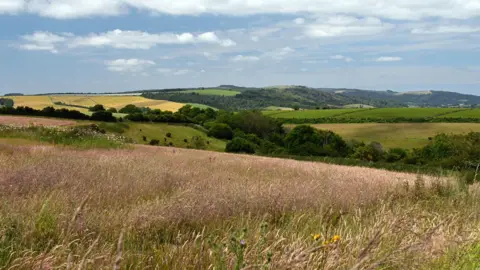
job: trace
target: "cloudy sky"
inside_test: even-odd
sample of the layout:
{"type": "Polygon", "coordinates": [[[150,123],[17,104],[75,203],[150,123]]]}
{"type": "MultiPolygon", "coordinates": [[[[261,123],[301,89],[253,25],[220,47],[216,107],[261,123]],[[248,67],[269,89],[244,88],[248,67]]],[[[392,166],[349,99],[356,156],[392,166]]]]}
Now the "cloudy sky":
{"type": "Polygon", "coordinates": [[[223,84],[259,86],[292,84],[319,87],[340,87],[403,91],[432,89],[456,91],[480,95],[480,0],[225,0],[0,0],[0,94],[11,92],[37,93],[46,92],[97,92],[160,88],[213,86],[223,84]]]}

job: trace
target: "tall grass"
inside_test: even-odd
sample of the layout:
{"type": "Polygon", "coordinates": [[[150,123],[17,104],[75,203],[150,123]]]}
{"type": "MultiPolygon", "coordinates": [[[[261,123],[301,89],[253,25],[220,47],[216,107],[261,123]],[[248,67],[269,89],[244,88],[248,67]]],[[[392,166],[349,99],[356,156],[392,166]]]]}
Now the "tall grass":
{"type": "Polygon", "coordinates": [[[143,147],[121,150],[88,150],[84,151],[46,146],[0,146],[0,268],[11,269],[278,269],[407,269],[455,268],[450,258],[459,254],[458,265],[479,266],[477,256],[480,222],[480,189],[476,186],[461,190],[452,179],[308,162],[156,147],[143,147]]]}

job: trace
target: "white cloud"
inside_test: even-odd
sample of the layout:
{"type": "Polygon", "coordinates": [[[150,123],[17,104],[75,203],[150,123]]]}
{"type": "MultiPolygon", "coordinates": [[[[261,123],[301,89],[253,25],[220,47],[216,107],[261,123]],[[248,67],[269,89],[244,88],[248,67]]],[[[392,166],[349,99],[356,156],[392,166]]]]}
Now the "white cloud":
{"type": "Polygon", "coordinates": [[[385,0],[381,1],[373,0],[344,0],[340,1],[322,0],[268,0],[262,1],[240,0],[232,1],[210,0],[184,0],[172,2],[172,0],[48,0],[1,0],[0,11],[9,12],[22,10],[44,16],[62,19],[97,16],[113,16],[129,12],[133,8],[143,11],[165,14],[184,15],[195,15],[207,13],[213,14],[234,15],[269,14],[296,14],[300,13],[321,14],[353,14],[361,16],[372,16],[392,19],[415,20],[432,17],[463,19],[477,17],[480,12],[480,3],[476,0],[426,0],[422,1],[414,0],[385,0]]]}
{"type": "Polygon", "coordinates": [[[294,21],[295,24],[300,25],[304,24],[305,23],[305,19],[303,18],[296,18],[294,21]]]}
{"type": "Polygon", "coordinates": [[[330,57],[330,59],[337,60],[342,60],[346,62],[353,62],[354,60],[352,58],[341,55],[334,55],[330,57]]]}
{"type": "Polygon", "coordinates": [[[191,72],[187,69],[179,69],[163,68],[159,68],[158,67],[157,72],[161,73],[165,75],[171,75],[178,76],[185,75],[191,72]]]}
{"type": "Polygon", "coordinates": [[[18,46],[19,48],[29,50],[47,50],[53,52],[57,52],[56,46],[61,46],[70,48],[85,47],[110,47],[120,49],[141,49],[146,50],[158,45],[163,45],[176,44],[180,45],[185,44],[193,44],[200,43],[215,44],[226,47],[235,46],[235,42],[229,39],[221,39],[213,32],[208,32],[195,35],[191,33],[173,34],[175,33],[164,33],[152,34],[147,32],[137,31],[125,31],[117,29],[112,31],[101,33],[93,33],[86,36],[75,36],[70,33],[55,34],[47,32],[36,32],[31,35],[27,35],[22,37],[27,43],[18,46]]]}
{"type": "Polygon", "coordinates": [[[203,33],[196,36],[190,33],[175,34],[171,33],[167,33],[151,34],[147,32],[135,31],[124,31],[117,29],[115,30],[98,34],[91,34],[85,37],[75,37],[69,45],[69,47],[80,47],[84,46],[101,47],[110,47],[126,49],[149,49],[157,45],[167,44],[182,44],[205,43],[218,44],[222,46],[232,46],[236,44],[228,39],[222,40],[217,37],[215,33],[211,32],[203,33]]]}
{"type": "Polygon", "coordinates": [[[283,59],[290,54],[296,51],[293,49],[287,46],[288,47],[286,47],[268,52],[265,53],[264,56],[273,58],[273,59],[277,60],[281,60],[283,59]]]}
{"type": "Polygon", "coordinates": [[[71,34],[67,33],[60,35],[53,34],[49,32],[43,32],[39,31],[29,35],[25,35],[21,37],[26,43],[19,45],[18,48],[25,50],[48,51],[52,53],[57,53],[58,51],[56,47],[57,45],[62,43],[66,41],[71,34]]]}
{"type": "Polygon", "coordinates": [[[392,62],[400,61],[404,60],[400,57],[387,56],[383,56],[378,58],[374,61],[379,62],[392,62]]]}
{"type": "Polygon", "coordinates": [[[234,62],[254,62],[260,60],[260,58],[255,56],[248,56],[238,55],[230,59],[234,62]]]}
{"type": "Polygon", "coordinates": [[[474,27],[466,25],[451,25],[449,26],[439,26],[428,28],[416,28],[412,29],[411,33],[416,34],[440,34],[469,33],[480,32],[480,27],[474,27]]]}
{"type": "Polygon", "coordinates": [[[23,10],[24,8],[24,1],[20,0],[0,0],[0,14],[5,13],[15,13],[23,10]]]}
{"type": "Polygon", "coordinates": [[[319,18],[316,23],[310,24],[305,26],[305,35],[314,38],[332,37],[341,36],[348,36],[371,35],[383,32],[393,28],[393,24],[384,23],[378,18],[369,17],[360,19],[348,16],[334,16],[324,20],[319,18]]]}
{"type": "Polygon", "coordinates": [[[132,58],[134,59],[118,59],[109,61],[105,61],[105,65],[106,65],[108,70],[115,72],[131,72],[133,73],[138,72],[142,72],[148,67],[156,65],[157,64],[153,61],[149,60],[138,59],[132,58]]]}

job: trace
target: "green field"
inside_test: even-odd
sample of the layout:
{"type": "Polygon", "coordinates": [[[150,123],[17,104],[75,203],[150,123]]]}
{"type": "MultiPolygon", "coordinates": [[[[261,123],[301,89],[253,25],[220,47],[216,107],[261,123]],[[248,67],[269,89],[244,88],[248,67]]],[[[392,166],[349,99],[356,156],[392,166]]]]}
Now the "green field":
{"type": "Polygon", "coordinates": [[[480,118],[480,109],[472,109],[470,110],[464,110],[445,115],[442,117],[449,118],[480,118]]]}
{"type": "Polygon", "coordinates": [[[205,89],[203,90],[189,90],[181,91],[181,93],[197,93],[201,95],[209,95],[228,96],[235,96],[241,93],[237,91],[218,89],[205,89]]]}
{"type": "MultiPolygon", "coordinates": [[[[379,142],[386,148],[400,147],[405,148],[416,148],[424,146],[429,142],[428,137],[432,137],[440,133],[452,133],[459,134],[471,132],[480,132],[480,124],[472,123],[364,123],[360,124],[316,124],[311,126],[324,130],[330,130],[336,132],[347,140],[353,139],[366,142],[374,141],[379,142]]],[[[287,125],[287,127],[291,127],[295,125],[287,125]]]]}
{"type": "Polygon", "coordinates": [[[195,103],[189,103],[186,105],[192,105],[190,106],[202,109],[205,109],[210,108],[214,110],[218,110],[218,109],[207,105],[195,103]]]}
{"type": "Polygon", "coordinates": [[[276,118],[288,118],[309,119],[335,117],[343,115],[348,115],[348,117],[352,113],[361,112],[367,109],[330,109],[328,110],[311,110],[289,111],[264,111],[263,114],[276,118]]]}
{"type": "Polygon", "coordinates": [[[99,126],[104,129],[110,132],[121,133],[122,135],[133,139],[135,143],[144,144],[148,144],[153,139],[159,140],[161,145],[165,145],[165,137],[168,143],[172,142],[175,147],[187,148],[193,136],[200,136],[208,142],[206,150],[220,151],[224,151],[226,143],[224,141],[209,137],[203,132],[188,126],[151,123],[100,123],[99,126]],[[172,134],[171,139],[166,136],[167,132],[172,134]],[[145,136],[147,140],[143,142],[143,136],[145,136]],[[187,138],[187,142],[183,141],[187,138]]]}
{"type": "Polygon", "coordinates": [[[341,118],[360,119],[367,118],[390,119],[403,117],[408,118],[449,117],[465,117],[480,118],[480,109],[475,110],[454,108],[385,108],[369,109],[366,108],[362,109],[339,109],[317,110],[282,111],[264,111],[263,113],[266,115],[277,118],[296,119],[336,118],[341,118]]]}

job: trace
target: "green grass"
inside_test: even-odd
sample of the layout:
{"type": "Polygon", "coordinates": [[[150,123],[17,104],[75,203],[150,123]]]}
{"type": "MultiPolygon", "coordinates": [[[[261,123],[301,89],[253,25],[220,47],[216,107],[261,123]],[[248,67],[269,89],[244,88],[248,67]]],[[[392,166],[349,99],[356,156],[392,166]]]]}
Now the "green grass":
{"type": "Polygon", "coordinates": [[[471,109],[469,110],[464,110],[457,112],[452,113],[444,115],[443,117],[448,118],[480,118],[480,109],[471,109]]]}
{"type": "MultiPolygon", "coordinates": [[[[311,126],[320,129],[331,130],[339,134],[347,140],[353,139],[366,142],[376,141],[381,143],[386,148],[400,147],[405,148],[416,148],[424,146],[429,142],[428,137],[432,137],[439,133],[450,133],[461,134],[474,131],[480,133],[480,124],[474,123],[364,123],[360,124],[316,124],[311,126]]],[[[286,125],[290,127],[295,125],[286,125]]]]}
{"type": "Polygon", "coordinates": [[[287,118],[308,119],[334,117],[343,115],[348,116],[358,111],[361,112],[367,109],[329,109],[327,110],[310,110],[288,111],[264,111],[263,114],[276,118],[287,118]]]}
{"type": "Polygon", "coordinates": [[[237,91],[218,89],[205,89],[203,90],[189,90],[181,91],[181,93],[197,93],[201,95],[209,95],[228,96],[235,96],[241,93],[237,91]]]}
{"type": "Polygon", "coordinates": [[[218,109],[207,105],[195,103],[189,103],[186,105],[191,105],[192,107],[196,107],[202,109],[206,109],[210,108],[214,110],[218,110],[218,109]]]}
{"type": "Polygon", "coordinates": [[[283,107],[273,106],[269,106],[263,109],[267,112],[270,111],[276,112],[275,111],[277,112],[280,111],[291,111],[294,109],[287,107],[283,107]]]}
{"type": "Polygon", "coordinates": [[[342,118],[374,118],[389,119],[401,117],[412,118],[421,118],[441,116],[441,115],[450,113],[460,110],[457,108],[378,108],[380,109],[375,109],[359,111],[346,115],[336,116],[342,118]]]}
{"type": "Polygon", "coordinates": [[[208,141],[207,150],[224,151],[226,143],[224,141],[209,137],[203,132],[188,126],[163,124],[147,123],[128,123],[129,128],[124,131],[123,135],[133,139],[135,143],[144,144],[148,144],[152,139],[156,139],[160,141],[161,145],[165,145],[165,137],[168,143],[172,142],[174,147],[187,147],[189,144],[193,136],[199,136],[208,141]],[[166,134],[171,133],[173,137],[167,138],[166,134]],[[143,135],[148,139],[143,142],[143,135]],[[187,138],[187,143],[183,141],[187,138]]]}

